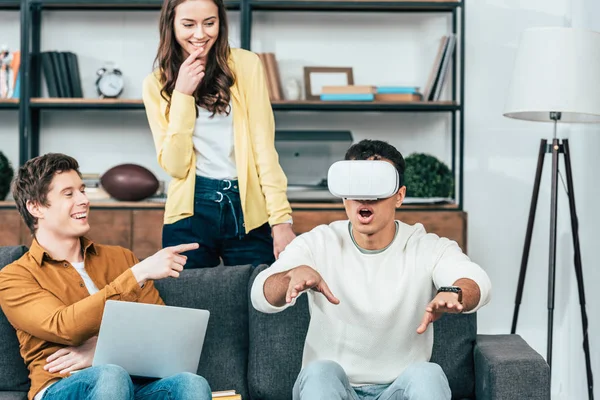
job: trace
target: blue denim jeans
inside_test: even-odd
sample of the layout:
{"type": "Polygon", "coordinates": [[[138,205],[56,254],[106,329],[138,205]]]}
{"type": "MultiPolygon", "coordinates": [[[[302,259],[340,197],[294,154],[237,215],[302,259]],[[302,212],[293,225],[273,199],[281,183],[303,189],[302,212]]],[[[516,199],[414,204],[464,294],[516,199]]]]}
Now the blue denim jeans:
{"type": "Polygon", "coordinates": [[[211,400],[212,396],[210,386],[204,378],[198,375],[190,373],[181,373],[167,378],[156,380],[132,380],[128,373],[121,367],[114,365],[102,365],[88,368],[60,380],[50,386],[41,400],[187,400],[211,400]]]}
{"type": "Polygon", "coordinates": [[[225,266],[270,264],[274,263],[273,244],[270,226],[266,223],[246,234],[238,184],[237,180],[218,180],[197,176],[196,179],[194,201],[194,215],[171,224],[164,224],[162,238],[163,247],[173,246],[184,243],[199,243],[200,248],[183,254],[188,257],[185,268],[201,268],[218,266],[222,260],[225,266]]]}
{"type": "Polygon", "coordinates": [[[417,363],[410,366],[391,384],[381,385],[371,385],[352,387],[344,370],[340,365],[332,361],[323,360],[314,362],[308,365],[300,372],[293,389],[293,400],[451,400],[451,393],[447,378],[439,365],[427,362],[417,363]]]}

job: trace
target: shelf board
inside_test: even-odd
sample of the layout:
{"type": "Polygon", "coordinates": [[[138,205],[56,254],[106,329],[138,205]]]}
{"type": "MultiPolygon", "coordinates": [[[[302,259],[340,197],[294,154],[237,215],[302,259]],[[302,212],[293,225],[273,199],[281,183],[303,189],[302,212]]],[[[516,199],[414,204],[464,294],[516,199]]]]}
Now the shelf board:
{"type": "Polygon", "coordinates": [[[416,0],[405,0],[401,1],[395,0],[300,0],[249,0],[251,8],[255,10],[274,11],[391,11],[414,12],[446,12],[451,11],[462,5],[462,1],[444,0],[432,0],[428,1],[416,0]]]}
{"type": "Polygon", "coordinates": [[[15,110],[19,108],[19,104],[18,99],[0,99],[0,109],[15,109],[15,110]]]}
{"type": "MultiPolygon", "coordinates": [[[[165,203],[161,201],[124,202],[113,200],[90,200],[90,209],[164,209],[165,203]]],[[[313,210],[317,211],[338,210],[344,210],[343,202],[291,202],[290,205],[294,211],[306,211],[313,210]]],[[[413,204],[409,205],[404,205],[398,208],[397,211],[460,211],[458,204],[448,204],[416,205],[413,204]]],[[[15,201],[5,200],[7,201],[0,201],[0,209],[11,209],[16,208],[15,201]]]]}
{"type": "MultiPolygon", "coordinates": [[[[32,0],[32,4],[40,6],[44,9],[65,10],[160,10],[163,4],[163,0],[32,0]]],[[[238,10],[240,7],[240,0],[226,0],[225,3],[228,9],[238,10]]]]}
{"type": "MultiPolygon", "coordinates": [[[[274,111],[339,111],[372,112],[392,111],[399,112],[447,112],[460,110],[460,106],[453,102],[448,101],[436,102],[407,102],[403,103],[385,102],[348,102],[302,101],[272,101],[272,107],[274,111]]],[[[145,109],[141,99],[87,99],[65,98],[32,98],[30,107],[38,109],[69,109],[82,110],[86,109],[105,110],[111,109],[122,110],[140,110],[145,109]]]]}
{"type": "MultiPolygon", "coordinates": [[[[338,201],[332,202],[289,202],[293,211],[320,210],[318,211],[333,210],[345,210],[342,200],[338,201]]],[[[399,211],[461,211],[459,205],[455,203],[445,203],[443,204],[405,204],[395,210],[399,211]]]]}
{"type": "Polygon", "coordinates": [[[142,100],[136,99],[96,99],[66,98],[31,98],[31,107],[39,109],[75,109],[79,110],[86,109],[92,109],[101,110],[108,109],[129,110],[127,109],[139,110],[144,109],[142,100]]]}
{"type": "Polygon", "coordinates": [[[16,0],[0,0],[0,10],[19,10],[20,8],[20,1],[16,0]]]}
{"type": "Polygon", "coordinates": [[[344,111],[365,112],[369,111],[374,112],[392,111],[399,112],[444,112],[460,110],[460,106],[456,103],[451,101],[427,102],[383,102],[379,101],[359,102],[350,102],[346,101],[342,102],[330,101],[272,101],[273,110],[278,111],[344,111]]]}

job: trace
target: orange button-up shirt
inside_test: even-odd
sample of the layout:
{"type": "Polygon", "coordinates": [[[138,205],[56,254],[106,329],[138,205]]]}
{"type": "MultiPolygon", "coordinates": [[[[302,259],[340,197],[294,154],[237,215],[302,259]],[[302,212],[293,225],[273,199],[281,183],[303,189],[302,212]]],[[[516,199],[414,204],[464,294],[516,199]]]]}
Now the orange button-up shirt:
{"type": "Polygon", "coordinates": [[[21,354],[29,371],[31,386],[28,396],[30,400],[42,389],[49,384],[64,377],[58,373],[50,373],[43,369],[46,358],[58,350],[68,346],[78,346],[91,337],[99,333],[105,302],[109,300],[116,300],[156,304],[164,304],[152,282],[148,281],[141,289],[130,268],[139,262],[132,252],[121,247],[95,244],[86,238],[82,238],[82,243],[85,269],[100,292],[90,295],[81,276],[69,262],[62,260],[55,260],[34,240],[29,251],[18,260],[0,270],[0,305],[7,318],[16,330],[21,354]]]}

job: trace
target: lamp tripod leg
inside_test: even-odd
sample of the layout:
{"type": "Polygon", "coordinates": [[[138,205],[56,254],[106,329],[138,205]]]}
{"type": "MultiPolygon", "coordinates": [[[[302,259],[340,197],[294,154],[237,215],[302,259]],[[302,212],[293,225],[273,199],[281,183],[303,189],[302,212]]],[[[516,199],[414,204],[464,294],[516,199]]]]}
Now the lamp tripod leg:
{"type": "Polygon", "coordinates": [[[547,139],[542,139],[539,146],[538,159],[529,214],[521,263],[517,289],[511,330],[511,334],[515,333],[518,319],[519,309],[521,303],[529,253],[531,244],[532,236],[541,180],[541,176],[543,168],[544,158],[547,151],[547,139]]]}
{"type": "Polygon", "coordinates": [[[561,150],[559,139],[554,138],[551,145],[552,163],[551,193],[550,212],[550,227],[549,250],[548,275],[548,291],[547,296],[548,307],[547,346],[547,362],[549,365],[551,374],[552,368],[553,327],[553,318],[555,299],[556,252],[557,234],[557,211],[558,187],[559,157],[561,150]]]}
{"type": "Polygon", "coordinates": [[[566,178],[570,212],[573,243],[574,249],[574,264],[578,289],[579,298],[582,322],[583,340],[583,348],[585,357],[589,399],[593,400],[593,377],[591,367],[588,331],[588,321],[585,306],[586,302],[585,299],[581,255],[578,231],[578,220],[576,210],[571,165],[570,152],[567,138],[563,140],[563,149],[565,161],[566,178]]]}

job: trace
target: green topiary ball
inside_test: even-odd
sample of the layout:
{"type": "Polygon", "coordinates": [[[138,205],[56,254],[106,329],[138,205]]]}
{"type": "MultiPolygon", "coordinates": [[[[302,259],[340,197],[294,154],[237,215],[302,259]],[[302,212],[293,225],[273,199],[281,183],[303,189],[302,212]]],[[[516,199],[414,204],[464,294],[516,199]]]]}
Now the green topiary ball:
{"type": "Polygon", "coordinates": [[[408,156],[405,160],[406,165],[404,177],[405,175],[406,197],[428,198],[435,197],[449,198],[453,196],[454,181],[451,170],[442,162],[435,157],[427,154],[415,153],[408,156]]]}
{"type": "Polygon", "coordinates": [[[4,200],[10,191],[10,187],[14,174],[11,164],[5,155],[0,151],[0,201],[4,200]]]}

